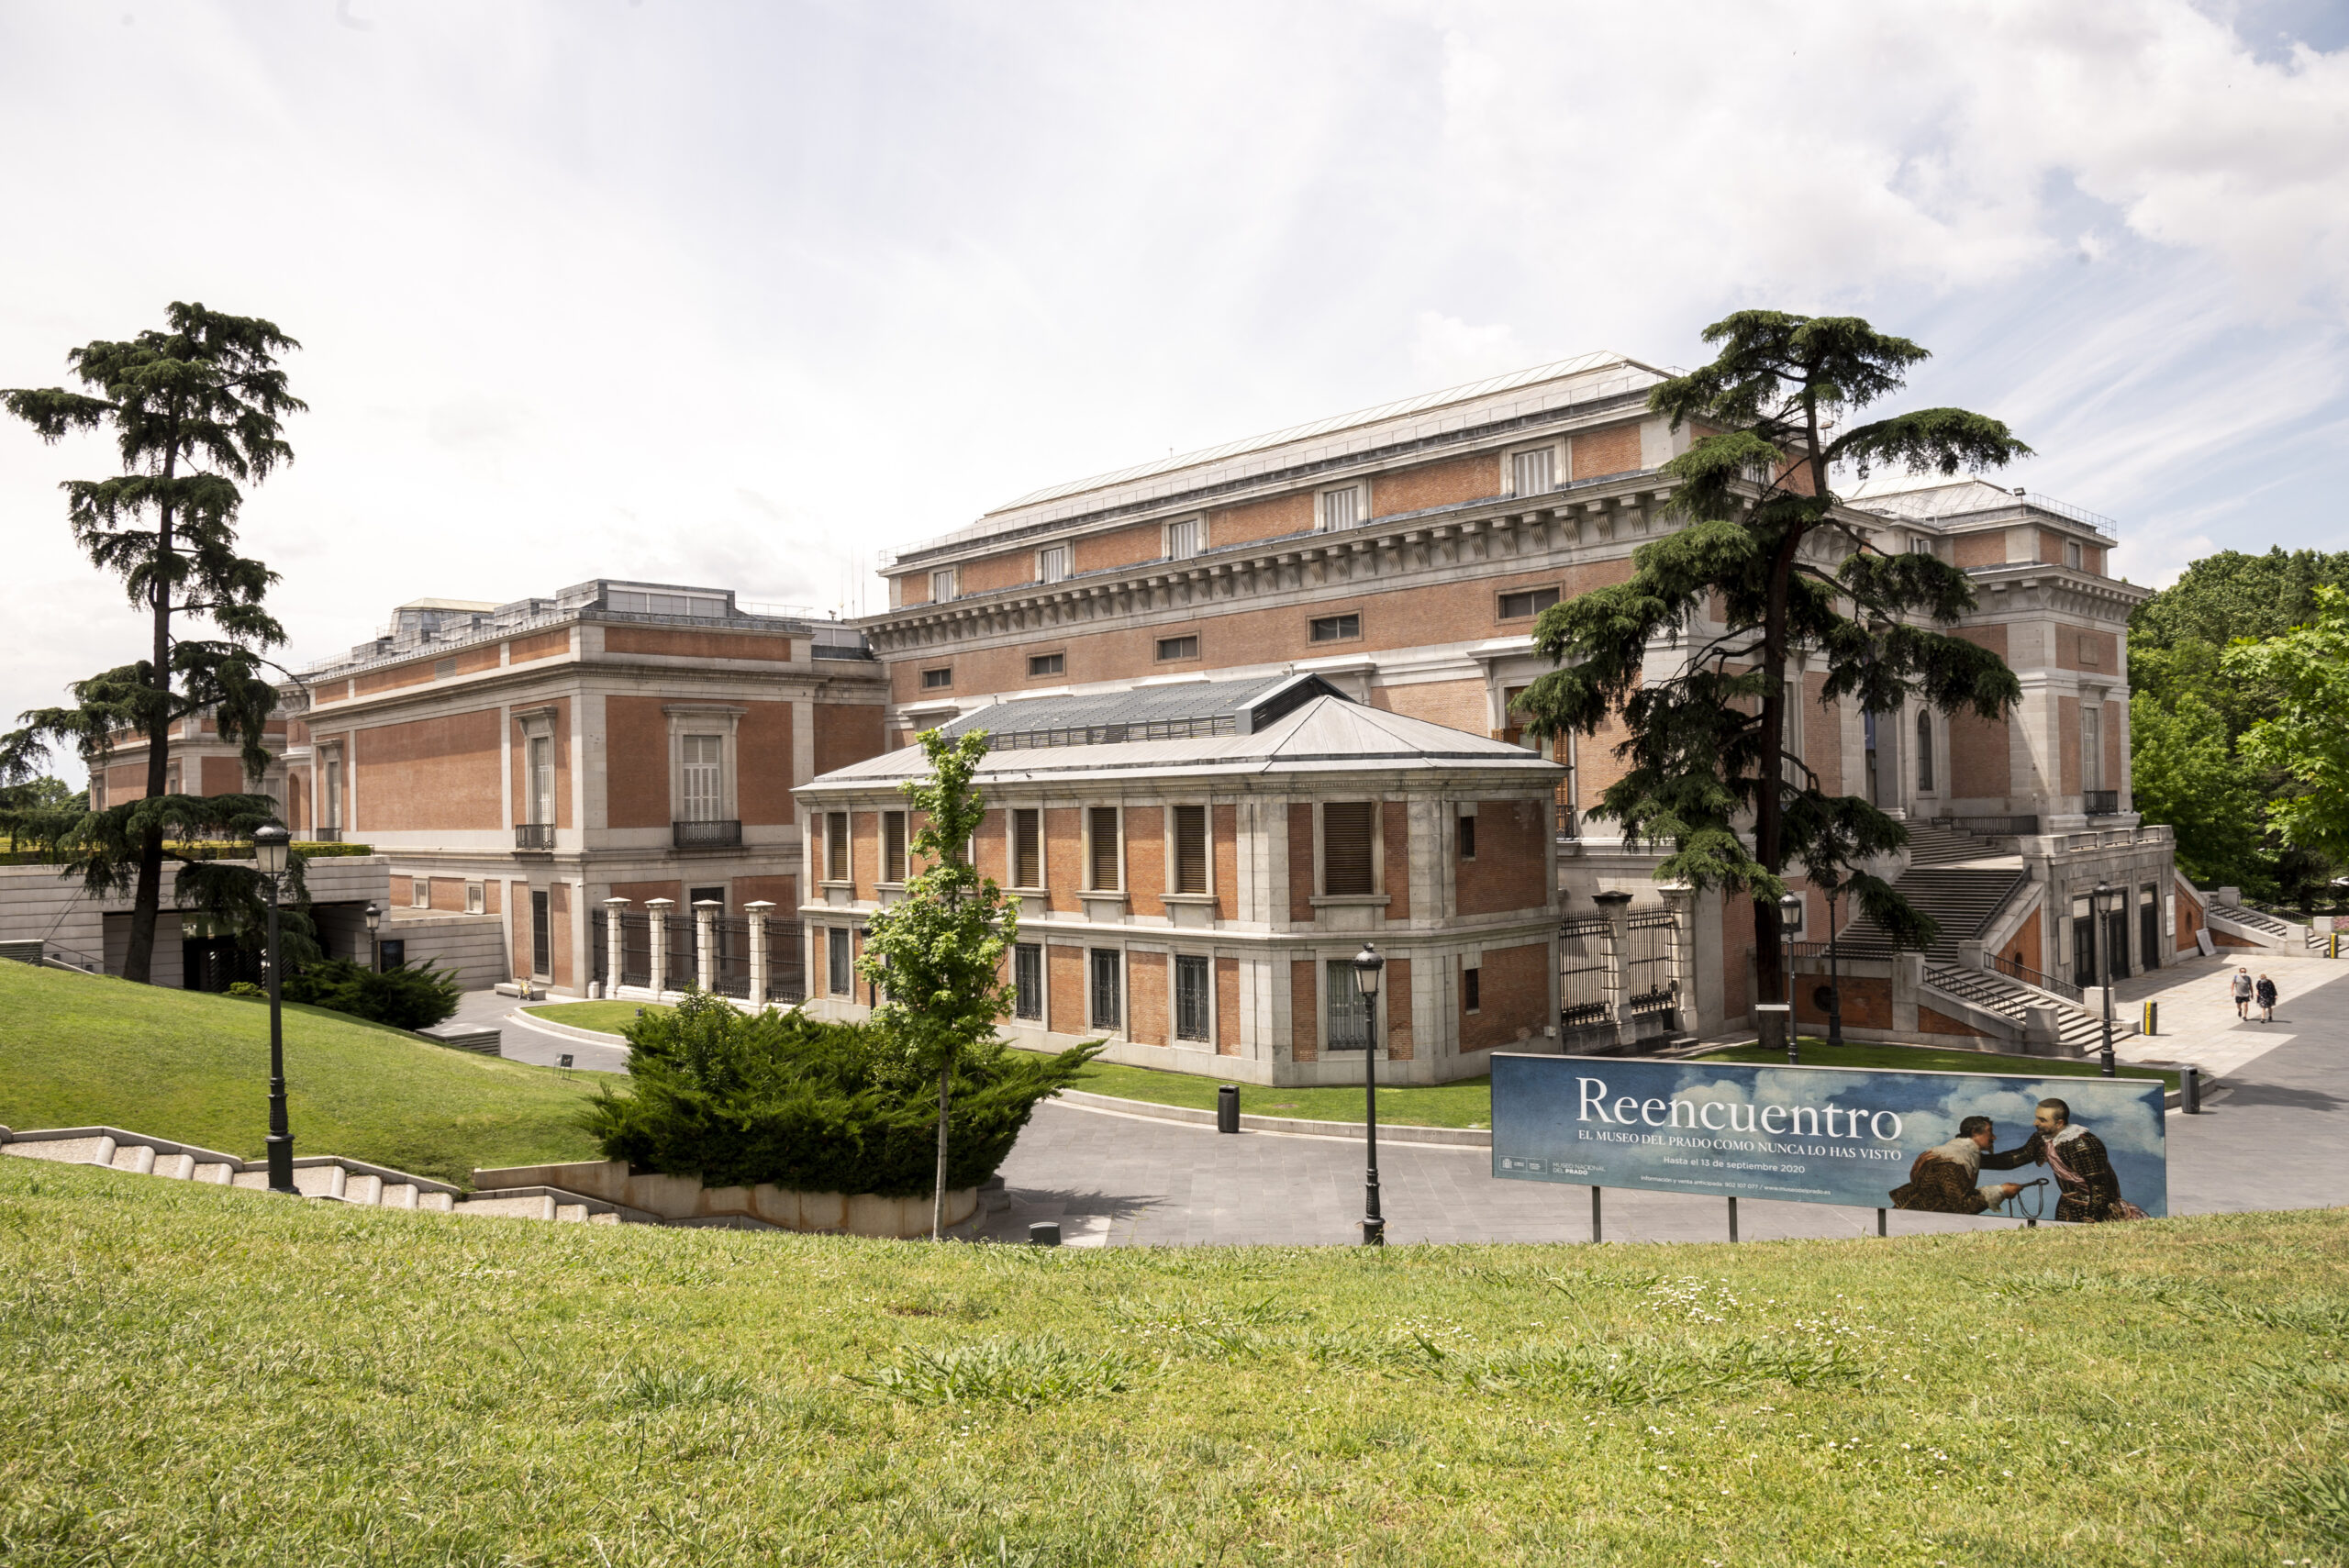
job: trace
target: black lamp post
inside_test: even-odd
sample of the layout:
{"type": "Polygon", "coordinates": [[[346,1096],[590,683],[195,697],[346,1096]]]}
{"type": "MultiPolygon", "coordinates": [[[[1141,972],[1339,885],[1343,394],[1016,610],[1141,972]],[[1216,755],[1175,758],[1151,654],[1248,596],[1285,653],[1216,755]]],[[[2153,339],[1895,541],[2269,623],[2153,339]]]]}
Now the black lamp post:
{"type": "Polygon", "coordinates": [[[378,930],[383,912],[377,905],[371,901],[364,907],[363,914],[370,944],[370,969],[380,973],[381,967],[378,930]]]}
{"type": "Polygon", "coordinates": [[[1379,1040],[1377,1004],[1381,974],[1386,960],[1367,942],[1353,961],[1356,983],[1366,1010],[1364,1044],[1366,1133],[1367,1160],[1364,1217],[1362,1223],[1364,1245],[1384,1245],[1384,1221],[1381,1210],[1376,1146],[1375,1059],[1379,1040]]]}
{"type": "Polygon", "coordinates": [[[1837,944],[1837,885],[1831,884],[1825,889],[1830,917],[1830,929],[1827,948],[1830,968],[1828,1033],[1827,1043],[1832,1048],[1839,1048],[1843,1044],[1840,1004],[1840,978],[1837,944]]]}
{"type": "Polygon", "coordinates": [[[270,1131],[265,1143],[270,1191],[291,1195],[299,1195],[293,1178],[293,1138],[289,1130],[283,1062],[278,903],[281,881],[288,863],[291,833],[284,827],[273,822],[256,828],[253,838],[258,870],[267,884],[266,965],[267,969],[271,1050],[270,1131]]]}
{"type": "Polygon", "coordinates": [[[1787,1007],[1787,1030],[1786,1048],[1789,1065],[1799,1065],[1798,1035],[1795,1016],[1795,973],[1791,950],[1793,936],[1801,930],[1804,903],[1799,895],[1788,890],[1777,901],[1780,915],[1782,963],[1785,973],[1787,1007]]]}
{"type": "Polygon", "coordinates": [[[2096,914],[2095,948],[2102,1000],[2101,1076],[2117,1077],[2117,1066],[2113,1045],[2111,993],[2112,967],[2110,952],[2110,914],[2117,906],[2120,892],[2101,880],[2093,890],[2093,902],[2096,914]]]}

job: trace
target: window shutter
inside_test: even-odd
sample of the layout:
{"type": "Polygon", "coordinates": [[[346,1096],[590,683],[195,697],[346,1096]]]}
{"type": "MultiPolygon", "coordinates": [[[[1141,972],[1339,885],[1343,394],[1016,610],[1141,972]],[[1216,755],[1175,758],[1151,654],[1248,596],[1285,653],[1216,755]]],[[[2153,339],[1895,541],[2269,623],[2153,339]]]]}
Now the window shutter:
{"type": "Polygon", "coordinates": [[[884,881],[902,882],[906,879],[907,817],[903,812],[884,813],[884,881]]]}
{"type": "Polygon", "coordinates": [[[1014,884],[1022,887],[1041,886],[1040,811],[1030,808],[1022,808],[1013,811],[1014,835],[1014,884]]]}
{"type": "Polygon", "coordinates": [[[1173,807],[1175,844],[1175,892],[1186,894],[1205,894],[1208,890],[1208,860],[1206,806],[1194,805],[1173,807]]]}
{"type": "Polygon", "coordinates": [[[1368,895],[1375,893],[1372,846],[1376,803],[1365,802],[1326,803],[1323,808],[1324,892],[1330,895],[1368,895]]]}
{"type": "Polygon", "coordinates": [[[1116,807],[1096,806],[1090,808],[1091,847],[1091,890],[1106,892],[1119,891],[1119,811],[1116,807]]]}

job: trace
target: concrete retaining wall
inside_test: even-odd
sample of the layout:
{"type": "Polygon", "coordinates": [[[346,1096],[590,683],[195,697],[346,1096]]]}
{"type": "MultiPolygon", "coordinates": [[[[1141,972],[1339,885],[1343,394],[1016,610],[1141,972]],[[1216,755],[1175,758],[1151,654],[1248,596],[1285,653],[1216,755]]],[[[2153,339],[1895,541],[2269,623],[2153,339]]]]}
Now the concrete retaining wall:
{"type": "MultiPolygon", "coordinates": [[[[656,1215],[665,1223],[719,1224],[747,1220],[774,1229],[893,1239],[926,1237],[931,1229],[930,1197],[889,1198],[874,1195],[797,1192],[771,1184],[707,1188],[696,1177],[630,1173],[627,1162],[611,1161],[474,1170],[473,1185],[481,1194],[522,1187],[554,1187],[656,1215]]],[[[974,1187],[946,1194],[946,1224],[955,1226],[977,1213],[978,1190],[974,1187]]]]}

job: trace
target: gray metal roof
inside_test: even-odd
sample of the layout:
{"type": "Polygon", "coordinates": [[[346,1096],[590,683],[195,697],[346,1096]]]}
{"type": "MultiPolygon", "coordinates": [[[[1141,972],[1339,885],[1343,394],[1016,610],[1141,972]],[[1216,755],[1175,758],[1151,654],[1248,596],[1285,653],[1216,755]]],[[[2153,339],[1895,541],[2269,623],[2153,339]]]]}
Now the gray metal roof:
{"type": "Polygon", "coordinates": [[[1319,675],[1308,673],[1217,681],[1185,682],[1009,700],[972,710],[940,727],[951,737],[984,728],[997,751],[1251,734],[1317,695],[1353,700],[1319,675]]]}

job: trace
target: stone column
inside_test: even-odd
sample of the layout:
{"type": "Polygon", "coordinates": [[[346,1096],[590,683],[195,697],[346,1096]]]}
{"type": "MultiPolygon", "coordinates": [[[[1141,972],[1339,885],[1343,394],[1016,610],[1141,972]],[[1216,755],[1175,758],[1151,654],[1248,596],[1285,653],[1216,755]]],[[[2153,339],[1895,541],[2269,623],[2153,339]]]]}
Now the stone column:
{"type": "Polygon", "coordinates": [[[666,921],[669,911],[674,907],[675,901],[665,898],[655,898],[645,901],[650,925],[650,989],[657,1000],[666,989],[668,950],[668,931],[666,921]]]}
{"type": "Polygon", "coordinates": [[[1690,1034],[1701,1032],[1696,1027],[1696,952],[1695,933],[1697,890],[1687,884],[1670,884],[1659,889],[1673,917],[1671,952],[1671,981],[1675,1000],[1675,1027],[1690,1034]]]}
{"type": "Polygon", "coordinates": [[[715,920],[723,905],[714,900],[699,900],[693,905],[695,916],[696,963],[696,985],[705,993],[714,993],[716,989],[718,959],[715,920]]]}
{"type": "Polygon", "coordinates": [[[772,901],[755,900],[745,905],[749,946],[749,1005],[753,1011],[763,1009],[766,1005],[771,970],[771,962],[767,921],[775,906],[772,901]]]}
{"type": "Polygon", "coordinates": [[[1617,1043],[1628,1049],[1636,1043],[1636,1026],[1629,1010],[1628,958],[1629,940],[1628,907],[1632,896],[1629,892],[1607,891],[1594,895],[1594,900],[1609,923],[1604,942],[1605,986],[1609,998],[1609,1011],[1615,1027],[1617,1043]]]}
{"type": "Polygon", "coordinates": [[[606,996],[617,997],[621,984],[625,948],[621,917],[631,900],[612,896],[603,901],[607,914],[606,944],[607,984],[606,996]]]}

